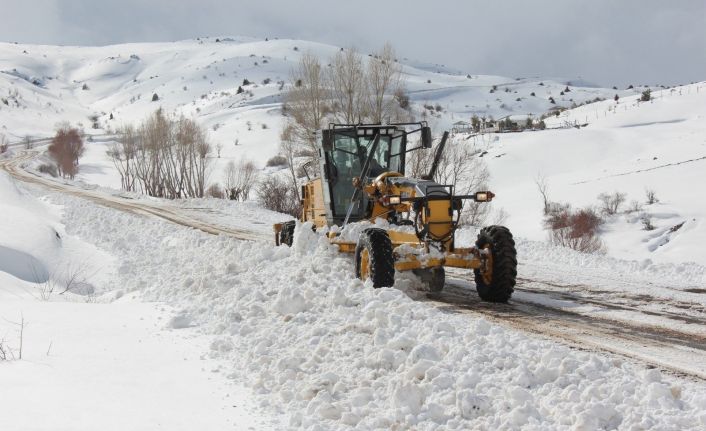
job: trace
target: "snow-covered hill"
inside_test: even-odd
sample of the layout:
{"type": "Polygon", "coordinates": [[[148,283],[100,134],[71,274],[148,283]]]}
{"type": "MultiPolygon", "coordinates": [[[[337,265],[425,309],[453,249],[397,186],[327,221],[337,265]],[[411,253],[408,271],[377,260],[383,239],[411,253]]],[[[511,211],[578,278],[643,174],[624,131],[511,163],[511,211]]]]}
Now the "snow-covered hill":
{"type": "MultiPolygon", "coordinates": [[[[608,100],[584,105],[546,120],[549,127],[588,123],[587,127],[508,134],[467,141],[489,152],[483,156],[491,171],[491,187],[498,195],[495,208],[503,208],[508,216],[505,222],[519,237],[545,240],[539,195],[534,181],[538,175],[546,178],[551,199],[578,207],[596,203],[598,193],[626,192],[628,201],[643,201],[646,187],[655,191],[660,202],[629,214],[610,218],[602,233],[609,254],[619,257],[660,262],[694,261],[706,265],[706,256],[699,251],[706,236],[702,221],[706,208],[691,185],[701,183],[706,129],[703,125],[706,90],[704,83],[653,91],[654,101],[637,104],[642,88],[623,90],[598,88],[576,80],[571,83],[559,79],[514,78],[469,74],[410,59],[401,59],[407,89],[419,118],[427,118],[436,132],[451,128],[454,121],[468,121],[473,114],[495,117],[538,115],[558,106],[567,108],[600,98],[608,100]],[[656,230],[642,231],[644,214],[649,217],[656,230]]],[[[211,143],[223,145],[222,157],[216,160],[211,182],[222,182],[222,169],[228,161],[248,158],[263,168],[267,160],[277,153],[282,122],[281,99],[289,84],[289,73],[304,52],[313,52],[325,61],[339,51],[338,47],[299,40],[262,40],[224,37],[161,43],[128,44],[100,47],[72,47],[0,44],[0,131],[16,142],[25,136],[50,137],[56,123],[66,121],[83,125],[86,131],[100,136],[128,123],[138,123],[159,106],[174,114],[194,117],[208,128],[211,143]],[[246,91],[237,94],[239,85],[246,91]]],[[[82,160],[80,180],[118,189],[119,177],[105,153],[110,140],[97,136],[82,160]]]]}
{"type": "Polygon", "coordinates": [[[638,102],[639,96],[624,98],[617,103],[611,100],[588,105],[564,112],[560,117],[547,120],[549,127],[569,123],[589,124],[584,127],[501,135],[484,156],[493,176],[491,183],[498,196],[497,201],[508,213],[507,224],[522,237],[540,240],[547,238],[542,227],[542,201],[535,180],[538,175],[546,178],[550,200],[558,202],[567,202],[576,207],[599,206],[598,194],[624,193],[626,200],[617,215],[608,217],[601,236],[610,255],[626,259],[661,262],[677,262],[694,261],[706,266],[706,196],[701,188],[706,179],[706,82],[691,85],[653,92],[651,102],[638,102]],[[645,203],[647,189],[655,191],[659,202],[649,205],[645,203]],[[644,219],[649,219],[654,229],[644,230],[644,219]],[[641,208],[625,213],[635,205],[641,208]]]}
{"type": "MultiPolygon", "coordinates": [[[[325,64],[341,48],[302,40],[259,40],[241,37],[190,40],[171,43],[140,43],[98,47],[44,46],[0,43],[0,131],[16,140],[26,135],[50,137],[57,122],[82,123],[87,132],[102,133],[128,123],[138,123],[160,106],[167,111],[196,118],[209,129],[211,142],[224,144],[223,158],[246,157],[262,164],[277,152],[281,122],[280,103],[283,92],[289,84],[289,73],[305,52],[315,53],[325,64]],[[246,91],[237,95],[239,86],[246,91]],[[243,86],[244,79],[253,84],[243,86]],[[151,101],[155,93],[160,100],[151,101]],[[94,122],[99,129],[92,129],[94,122]]],[[[407,89],[419,115],[425,110],[434,127],[440,130],[459,120],[469,121],[471,114],[490,115],[497,119],[510,115],[540,115],[556,105],[567,107],[597,98],[612,98],[614,94],[633,94],[636,90],[613,90],[573,84],[565,80],[487,76],[450,71],[443,67],[400,58],[407,89]],[[572,92],[560,95],[569,83],[572,92]],[[554,98],[557,105],[550,104],[549,96],[554,98]]]]}

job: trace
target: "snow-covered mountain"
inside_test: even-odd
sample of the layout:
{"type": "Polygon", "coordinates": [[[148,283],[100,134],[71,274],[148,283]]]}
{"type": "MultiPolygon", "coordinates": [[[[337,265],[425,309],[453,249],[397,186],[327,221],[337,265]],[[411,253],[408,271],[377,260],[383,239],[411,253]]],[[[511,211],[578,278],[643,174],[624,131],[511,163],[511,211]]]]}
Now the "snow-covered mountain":
{"type": "MultiPolygon", "coordinates": [[[[311,52],[320,57],[325,65],[340,47],[299,40],[261,40],[223,37],[192,40],[169,43],[141,43],[96,47],[43,46],[0,43],[0,131],[16,139],[26,136],[50,136],[57,122],[81,123],[87,132],[102,133],[128,123],[138,123],[160,106],[167,111],[196,118],[209,129],[211,142],[224,144],[224,157],[245,156],[262,164],[277,151],[281,120],[280,100],[290,81],[290,72],[304,53],[311,52]],[[246,91],[237,95],[239,85],[246,91]],[[152,100],[155,93],[160,100],[152,100]],[[252,84],[243,85],[245,79],[252,84]]],[[[579,85],[566,80],[488,76],[451,71],[444,67],[400,58],[409,97],[420,112],[425,105],[433,107],[432,125],[441,130],[460,120],[469,121],[472,114],[489,115],[499,118],[509,115],[539,115],[558,105],[567,107],[597,98],[612,98],[617,92],[621,97],[637,90],[614,90],[579,85]],[[572,91],[560,96],[568,84],[572,91]],[[553,97],[557,105],[551,103],[548,97],[553,97]]]]}

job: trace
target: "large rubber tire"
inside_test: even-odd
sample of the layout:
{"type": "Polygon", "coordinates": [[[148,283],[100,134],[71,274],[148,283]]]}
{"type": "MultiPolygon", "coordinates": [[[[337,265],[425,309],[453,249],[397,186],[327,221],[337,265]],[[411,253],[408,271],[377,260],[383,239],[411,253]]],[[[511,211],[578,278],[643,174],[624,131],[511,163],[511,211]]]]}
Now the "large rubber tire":
{"type": "Polygon", "coordinates": [[[291,247],[293,242],[294,233],[296,225],[296,221],[290,221],[283,223],[282,227],[279,233],[279,239],[280,245],[286,245],[291,247]]]}
{"type": "Polygon", "coordinates": [[[386,287],[394,286],[394,276],[395,272],[393,251],[392,244],[386,231],[378,228],[368,228],[362,232],[358,240],[355,252],[355,274],[360,279],[371,278],[374,288],[386,287]],[[362,273],[363,268],[362,259],[367,254],[367,274],[362,273]]]}
{"type": "Polygon", "coordinates": [[[445,271],[444,267],[434,267],[436,268],[424,269],[417,269],[413,271],[416,275],[420,277],[421,281],[425,283],[431,292],[436,293],[441,292],[445,284],[445,271]]]}
{"type": "Polygon", "coordinates": [[[479,269],[474,270],[476,289],[481,299],[486,301],[506,303],[512,295],[516,283],[517,269],[517,262],[515,244],[511,232],[504,226],[489,226],[482,229],[476,241],[476,246],[480,249],[489,247],[492,254],[492,275],[489,284],[479,269]]]}

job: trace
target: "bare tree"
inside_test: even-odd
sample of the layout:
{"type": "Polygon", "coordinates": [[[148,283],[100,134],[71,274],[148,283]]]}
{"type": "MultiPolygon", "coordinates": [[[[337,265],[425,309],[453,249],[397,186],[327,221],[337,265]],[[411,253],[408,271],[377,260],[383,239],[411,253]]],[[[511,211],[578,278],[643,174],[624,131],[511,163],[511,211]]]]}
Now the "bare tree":
{"type": "Polygon", "coordinates": [[[134,168],[134,177],[142,192],[152,196],[171,198],[196,197],[204,197],[205,185],[209,172],[211,147],[207,139],[205,130],[193,120],[182,117],[175,121],[165,116],[160,108],[148,118],[139,129],[139,138],[135,147],[134,168]]]}
{"type": "Polygon", "coordinates": [[[289,114],[291,119],[289,123],[292,127],[292,132],[296,141],[310,148],[313,154],[317,155],[315,133],[323,127],[324,121],[330,110],[328,92],[325,86],[325,80],[324,71],[318,58],[311,53],[307,53],[302,56],[300,63],[292,72],[292,76],[294,83],[291,90],[286,94],[285,100],[286,110],[289,114]]]}
{"type": "Polygon", "coordinates": [[[79,159],[84,154],[84,143],[77,128],[61,128],[56,133],[48,149],[49,155],[55,160],[60,175],[73,179],[78,171],[79,159]]]}
{"type": "Polygon", "coordinates": [[[337,122],[352,124],[360,122],[367,117],[367,85],[365,71],[362,57],[356,49],[352,48],[337,52],[332,61],[332,67],[328,69],[328,83],[330,87],[334,110],[334,116],[337,122]]]}
{"type": "Polygon", "coordinates": [[[237,165],[233,160],[227,164],[225,174],[225,186],[229,200],[245,201],[249,199],[250,192],[257,181],[258,173],[256,166],[250,161],[244,160],[240,160],[237,165]]]}
{"type": "Polygon", "coordinates": [[[135,165],[135,159],[140,137],[133,126],[126,126],[118,131],[118,138],[110,147],[107,153],[113,162],[121,177],[121,188],[127,191],[134,191],[136,178],[135,165]]]}
{"type": "Polygon", "coordinates": [[[548,195],[548,183],[546,177],[539,172],[535,178],[535,183],[543,200],[543,211],[544,215],[548,215],[550,208],[550,201],[548,195]]]}
{"type": "Polygon", "coordinates": [[[374,123],[381,123],[385,118],[390,116],[395,102],[392,96],[397,91],[401,84],[401,68],[395,57],[395,52],[391,45],[388,43],[369,60],[367,73],[369,106],[369,119],[374,123]]]}
{"type": "MultiPolygon", "coordinates": [[[[25,149],[32,149],[33,147],[33,143],[32,138],[30,135],[26,135],[22,140],[22,143],[25,149]]],[[[67,127],[62,127],[62,129],[65,129],[69,127],[67,127]]]]}
{"type": "Polygon", "coordinates": [[[292,183],[293,194],[300,200],[300,197],[297,176],[297,169],[295,165],[295,156],[297,145],[295,141],[294,129],[291,125],[287,125],[284,129],[281,135],[280,148],[280,152],[285,157],[290,174],[292,183]]]}

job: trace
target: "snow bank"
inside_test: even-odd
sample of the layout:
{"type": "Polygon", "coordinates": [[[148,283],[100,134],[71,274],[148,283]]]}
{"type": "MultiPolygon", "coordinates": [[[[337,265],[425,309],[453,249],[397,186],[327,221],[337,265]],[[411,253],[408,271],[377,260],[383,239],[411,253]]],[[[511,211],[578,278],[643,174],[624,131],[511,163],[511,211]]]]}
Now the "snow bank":
{"type": "Polygon", "coordinates": [[[68,233],[89,239],[117,256],[121,263],[112,287],[116,296],[125,291],[142,291],[147,299],[168,301],[189,321],[213,336],[210,355],[227,360],[232,366],[227,375],[254,388],[264,406],[287,416],[291,429],[480,429],[484,428],[573,429],[621,428],[646,429],[702,429],[706,424],[706,390],[694,384],[666,378],[653,370],[643,370],[618,360],[572,350],[547,341],[531,339],[478,318],[447,313],[422,302],[416,302],[404,293],[421,287],[414,277],[399,276],[395,288],[374,289],[353,278],[351,257],[337,253],[334,248],[304,226],[296,232],[293,248],[212,236],[159,221],[119,213],[62,195],[51,198],[64,205],[68,233]]]}
{"type": "Polygon", "coordinates": [[[0,213],[0,270],[22,280],[37,284],[47,284],[42,288],[63,291],[71,283],[71,291],[82,295],[93,294],[104,281],[111,276],[114,259],[91,244],[66,234],[61,220],[62,212],[60,207],[38,200],[18,186],[6,173],[0,171],[0,202],[2,206],[0,213]]]}

